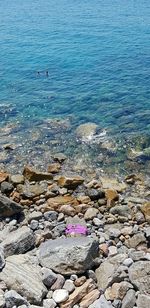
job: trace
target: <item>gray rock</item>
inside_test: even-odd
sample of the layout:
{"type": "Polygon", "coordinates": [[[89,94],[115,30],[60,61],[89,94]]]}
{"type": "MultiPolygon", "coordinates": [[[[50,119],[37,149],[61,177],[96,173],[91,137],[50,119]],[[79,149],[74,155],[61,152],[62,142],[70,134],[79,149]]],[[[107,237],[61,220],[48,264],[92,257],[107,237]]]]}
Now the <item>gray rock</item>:
{"type": "Polygon", "coordinates": [[[45,299],[43,302],[43,307],[46,308],[55,308],[56,306],[56,302],[52,299],[45,299]]]}
{"type": "Polygon", "coordinates": [[[38,229],[39,223],[37,220],[32,220],[30,223],[30,228],[34,231],[38,229]]]}
{"type": "Polygon", "coordinates": [[[145,252],[141,250],[142,251],[137,251],[133,249],[129,250],[129,258],[130,258],[134,261],[139,261],[145,259],[145,252]]]}
{"type": "Polygon", "coordinates": [[[65,282],[65,279],[62,275],[58,274],[57,276],[57,280],[55,282],[51,287],[51,290],[54,291],[58,289],[61,289],[63,286],[65,282]]]}
{"type": "Polygon", "coordinates": [[[71,293],[75,290],[75,286],[72,280],[71,279],[67,279],[65,282],[64,286],[62,287],[65,289],[70,293],[71,293]]]}
{"type": "Polygon", "coordinates": [[[101,198],[104,198],[105,196],[105,195],[104,191],[95,189],[88,189],[86,193],[87,197],[88,195],[92,201],[97,200],[101,198]]]}
{"type": "Polygon", "coordinates": [[[8,195],[6,194],[10,194],[13,190],[14,188],[12,184],[8,182],[5,182],[5,181],[1,183],[1,191],[2,193],[8,195]]]}
{"type": "Polygon", "coordinates": [[[14,184],[16,185],[19,184],[23,184],[25,179],[24,180],[24,176],[19,174],[15,174],[17,175],[13,175],[10,177],[10,181],[14,184]]]}
{"type": "Polygon", "coordinates": [[[0,248],[0,270],[2,270],[2,269],[5,265],[4,252],[1,246],[0,248]]]}
{"type": "Polygon", "coordinates": [[[67,238],[63,239],[49,240],[46,242],[41,244],[38,253],[38,257],[40,262],[42,266],[48,267],[58,273],[66,275],[78,273],[83,273],[94,265],[94,260],[98,255],[99,245],[98,241],[91,238],[85,237],[80,237],[76,238],[67,238]]]}
{"type": "Polygon", "coordinates": [[[145,243],[146,243],[146,239],[143,233],[138,233],[136,234],[135,234],[130,238],[125,241],[125,245],[126,244],[128,248],[135,248],[139,245],[145,243]]]}
{"type": "Polygon", "coordinates": [[[6,307],[8,308],[12,308],[13,306],[17,306],[17,307],[21,305],[25,305],[23,304],[27,305],[28,304],[26,300],[15,291],[13,290],[11,290],[5,293],[5,295],[6,307]]]}
{"type": "Polygon", "coordinates": [[[0,280],[4,281],[6,284],[8,289],[12,289],[14,290],[24,297],[32,304],[41,304],[42,299],[46,295],[47,291],[47,290],[42,281],[42,277],[40,273],[40,267],[36,264],[35,263],[35,258],[32,259],[29,255],[23,255],[19,254],[21,255],[17,255],[9,256],[6,260],[6,264],[4,268],[0,274],[0,280]]]}
{"type": "Polygon", "coordinates": [[[97,268],[95,272],[97,280],[98,287],[101,289],[104,289],[108,287],[110,283],[112,283],[114,280],[115,274],[115,270],[116,272],[119,266],[127,257],[127,255],[125,254],[119,254],[113,257],[109,258],[100,265],[99,268],[97,268]]]}
{"type": "Polygon", "coordinates": [[[58,216],[58,213],[55,211],[48,211],[44,213],[44,216],[45,220],[52,221],[56,220],[58,216]]]}
{"type": "Polygon", "coordinates": [[[35,237],[33,232],[28,227],[24,226],[15,231],[11,232],[1,244],[1,245],[3,248],[5,257],[15,254],[19,254],[24,253],[31,249],[34,246],[35,242],[35,237]]]}
{"type": "Polygon", "coordinates": [[[23,207],[17,203],[6,197],[2,195],[0,195],[0,217],[8,217],[21,212],[23,211],[23,207]]]}
{"type": "Polygon", "coordinates": [[[27,217],[29,224],[32,220],[36,220],[39,221],[43,216],[43,214],[39,211],[33,211],[33,212],[29,214],[28,219],[27,217]]]}
{"type": "Polygon", "coordinates": [[[115,206],[110,209],[110,213],[114,215],[116,214],[120,216],[126,217],[131,214],[131,210],[128,206],[124,205],[119,205],[115,206]]]}
{"type": "Polygon", "coordinates": [[[54,284],[57,279],[57,275],[51,270],[47,268],[42,268],[41,273],[42,271],[42,280],[44,284],[48,287],[50,287],[54,284]]]}
{"type": "Polygon", "coordinates": [[[129,268],[129,277],[132,284],[136,286],[141,293],[150,293],[150,262],[148,261],[139,261],[137,262],[132,264],[129,268]]]}
{"type": "Polygon", "coordinates": [[[110,302],[109,302],[105,299],[104,295],[101,295],[99,299],[94,302],[94,303],[89,306],[89,308],[113,308],[113,307],[110,302]]]}
{"type": "Polygon", "coordinates": [[[0,289],[0,308],[1,308],[5,307],[6,301],[5,303],[4,291],[0,289]]]}
{"type": "Polygon", "coordinates": [[[137,305],[138,308],[149,308],[150,306],[150,294],[149,296],[144,294],[138,294],[137,305]]]}
{"type": "Polygon", "coordinates": [[[129,290],[128,290],[125,296],[122,301],[122,307],[120,308],[133,308],[136,302],[135,291],[131,289],[129,290]]]}

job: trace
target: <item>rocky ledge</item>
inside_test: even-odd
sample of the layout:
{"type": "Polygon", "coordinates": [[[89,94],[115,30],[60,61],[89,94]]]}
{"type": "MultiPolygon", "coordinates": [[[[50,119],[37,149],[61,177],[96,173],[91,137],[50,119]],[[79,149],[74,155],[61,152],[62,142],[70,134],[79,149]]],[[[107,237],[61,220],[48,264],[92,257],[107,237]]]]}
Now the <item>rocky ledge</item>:
{"type": "Polygon", "coordinates": [[[134,308],[150,308],[150,302],[150,184],[140,176],[133,174],[127,176],[124,180],[120,181],[114,177],[112,178],[89,175],[84,178],[81,174],[61,174],[61,165],[65,159],[63,155],[58,154],[53,164],[47,167],[47,172],[42,172],[30,166],[26,166],[21,174],[10,174],[4,170],[0,172],[0,185],[1,190],[0,199],[0,308],[7,307],[53,308],[57,307],[64,308],[134,308]]]}

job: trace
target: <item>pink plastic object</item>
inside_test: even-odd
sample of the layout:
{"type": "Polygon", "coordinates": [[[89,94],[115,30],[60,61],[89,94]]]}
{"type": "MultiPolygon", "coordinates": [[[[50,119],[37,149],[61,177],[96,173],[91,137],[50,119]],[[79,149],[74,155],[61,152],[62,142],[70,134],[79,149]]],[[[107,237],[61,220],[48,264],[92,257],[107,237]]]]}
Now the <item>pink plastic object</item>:
{"type": "Polygon", "coordinates": [[[79,224],[73,225],[74,224],[71,224],[67,225],[67,226],[65,231],[66,235],[74,235],[72,234],[77,235],[75,234],[87,235],[87,227],[83,226],[79,224]]]}

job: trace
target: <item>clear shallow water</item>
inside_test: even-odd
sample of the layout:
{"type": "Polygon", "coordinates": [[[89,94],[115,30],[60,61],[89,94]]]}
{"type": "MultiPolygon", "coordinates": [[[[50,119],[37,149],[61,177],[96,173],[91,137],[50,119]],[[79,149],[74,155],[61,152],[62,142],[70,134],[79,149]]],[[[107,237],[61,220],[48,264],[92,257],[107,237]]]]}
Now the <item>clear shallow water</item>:
{"type": "MultiPolygon", "coordinates": [[[[90,152],[95,162],[101,150],[99,146],[92,145],[82,146],[75,141],[74,129],[81,123],[92,122],[107,130],[109,138],[117,144],[118,150],[109,156],[108,164],[123,164],[129,157],[121,150],[124,144],[131,146],[137,151],[150,147],[150,29],[150,2],[146,0],[128,0],[124,1],[100,0],[89,1],[85,0],[43,0],[24,1],[18,0],[0,0],[0,40],[1,44],[0,53],[0,118],[1,126],[5,127],[11,123],[18,123],[18,128],[7,134],[5,139],[3,129],[1,136],[1,144],[12,141],[22,145],[14,154],[15,158],[17,154],[27,156],[28,152],[33,151],[42,155],[38,148],[39,143],[46,144],[54,150],[65,151],[71,155],[77,151],[77,159],[86,152],[90,152]],[[57,135],[54,130],[43,129],[43,121],[48,118],[70,119],[71,126],[64,134],[61,128],[57,135]],[[38,135],[36,142],[37,149],[33,140],[33,133],[38,135]],[[49,77],[45,74],[48,69],[49,77]],[[36,75],[39,70],[40,75],[36,75]]],[[[138,158],[139,169],[146,169],[149,165],[149,154],[138,158]]],[[[5,159],[1,159],[2,163],[14,160],[12,153],[5,159]]],[[[107,150],[103,154],[107,159],[107,150]]]]}

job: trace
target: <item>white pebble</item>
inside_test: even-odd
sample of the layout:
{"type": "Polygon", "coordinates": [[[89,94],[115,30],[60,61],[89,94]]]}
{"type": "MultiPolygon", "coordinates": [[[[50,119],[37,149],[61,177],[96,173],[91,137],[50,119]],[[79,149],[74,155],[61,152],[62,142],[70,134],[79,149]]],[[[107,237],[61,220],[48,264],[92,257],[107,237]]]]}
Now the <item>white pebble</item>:
{"type": "Polygon", "coordinates": [[[60,303],[64,302],[68,299],[69,295],[68,291],[64,289],[57,289],[59,290],[55,290],[52,297],[53,297],[53,299],[56,303],[60,303]]]}
{"type": "Polygon", "coordinates": [[[134,261],[130,258],[128,258],[124,260],[123,265],[127,266],[128,268],[133,262],[134,261]]]}

